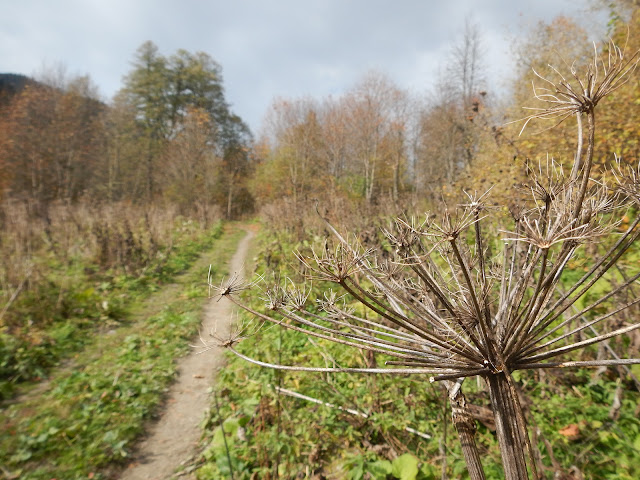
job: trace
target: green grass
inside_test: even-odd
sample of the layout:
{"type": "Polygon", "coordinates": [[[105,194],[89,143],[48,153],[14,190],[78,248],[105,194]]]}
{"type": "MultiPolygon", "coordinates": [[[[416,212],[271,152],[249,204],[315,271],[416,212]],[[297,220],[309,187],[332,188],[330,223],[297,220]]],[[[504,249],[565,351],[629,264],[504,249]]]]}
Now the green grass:
{"type": "Polygon", "coordinates": [[[16,385],[46,377],[50,369],[85,346],[97,332],[127,323],[131,308],[135,308],[136,303],[153,293],[193,264],[203,250],[210,248],[215,240],[222,234],[222,224],[218,223],[208,231],[188,230],[176,232],[175,246],[163,252],[141,272],[127,273],[112,270],[102,271],[86,259],[76,259],[66,263],[49,254],[39,257],[42,274],[46,279],[36,291],[24,293],[14,307],[11,314],[22,318],[20,330],[10,333],[0,328],[0,400],[9,398],[13,395],[16,385]]]}
{"type": "MultiPolygon", "coordinates": [[[[132,308],[136,313],[130,323],[124,326],[101,331],[86,342],[83,350],[72,359],[72,366],[53,373],[49,388],[45,392],[28,395],[27,399],[6,407],[0,415],[0,464],[6,476],[24,479],[79,478],[107,478],[125,462],[145,424],[152,416],[176,372],[175,359],[188,351],[189,341],[197,331],[202,307],[207,296],[206,279],[209,262],[213,261],[213,273],[217,279],[225,274],[226,264],[244,232],[232,226],[223,236],[210,243],[206,254],[186,274],[172,279],[179,286],[158,292],[147,299],[145,305],[132,308]]],[[[174,274],[183,271],[199,257],[195,243],[187,260],[176,262],[174,274]]]]}
{"type": "MultiPolygon", "coordinates": [[[[219,416],[214,403],[205,431],[206,438],[197,473],[199,480],[230,478],[230,470],[222,434],[224,430],[236,479],[265,478],[277,469],[282,479],[296,478],[298,474],[354,479],[435,479],[441,476],[440,442],[447,445],[447,472],[450,478],[468,478],[456,435],[450,423],[450,410],[444,411],[444,391],[424,378],[353,375],[343,374],[325,375],[302,372],[280,372],[258,367],[229,354],[227,366],[218,378],[219,416]],[[303,400],[276,394],[277,385],[332,404],[355,409],[370,414],[366,419],[303,400]],[[406,431],[406,426],[433,436],[429,441],[406,431]]],[[[518,376],[522,387],[532,401],[530,407],[533,420],[542,433],[538,447],[543,455],[546,479],[552,477],[550,456],[542,438],[550,443],[556,460],[565,473],[575,464],[587,478],[628,480],[640,477],[640,442],[638,412],[640,396],[629,379],[622,380],[623,396],[619,416],[615,421],[609,417],[618,380],[614,369],[597,378],[595,369],[570,373],[546,372],[545,379],[529,373],[518,376]],[[580,432],[579,438],[567,438],[564,428],[576,424],[580,432]]],[[[241,342],[237,348],[249,356],[268,362],[290,365],[325,366],[333,361],[342,366],[365,366],[365,358],[356,350],[320,340],[310,341],[305,335],[277,327],[262,329],[258,334],[241,342]]],[[[297,247],[281,233],[277,238],[264,234],[259,240],[261,247],[256,255],[259,273],[264,272],[266,259],[283,275],[295,275],[295,259],[288,253],[297,247]]],[[[503,478],[500,453],[495,436],[486,426],[479,424],[477,437],[488,479],[503,478]]],[[[465,382],[465,394],[471,404],[489,407],[488,393],[473,380],[465,382]]],[[[263,301],[256,295],[247,299],[255,308],[262,308],[263,301]]]]}

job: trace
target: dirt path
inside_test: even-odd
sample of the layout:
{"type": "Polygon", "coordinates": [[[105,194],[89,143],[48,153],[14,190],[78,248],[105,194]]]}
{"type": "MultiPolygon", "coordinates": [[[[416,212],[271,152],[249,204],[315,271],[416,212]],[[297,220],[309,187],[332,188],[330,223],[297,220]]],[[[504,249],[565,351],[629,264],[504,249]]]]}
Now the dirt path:
{"type": "MultiPolygon", "coordinates": [[[[149,430],[149,435],[141,444],[134,463],[121,475],[121,480],[154,480],[169,479],[177,468],[191,459],[197,447],[201,432],[199,425],[206,409],[210,406],[208,388],[213,384],[217,371],[223,362],[223,349],[215,348],[203,354],[192,353],[180,360],[177,379],[170,389],[165,409],[160,418],[149,430]]],[[[201,329],[203,336],[217,325],[218,334],[223,335],[228,331],[231,322],[232,304],[225,297],[218,301],[214,300],[210,301],[205,309],[204,317],[201,329]]],[[[249,244],[253,234],[250,232],[240,241],[236,252],[231,260],[229,272],[241,275],[249,244]]]]}

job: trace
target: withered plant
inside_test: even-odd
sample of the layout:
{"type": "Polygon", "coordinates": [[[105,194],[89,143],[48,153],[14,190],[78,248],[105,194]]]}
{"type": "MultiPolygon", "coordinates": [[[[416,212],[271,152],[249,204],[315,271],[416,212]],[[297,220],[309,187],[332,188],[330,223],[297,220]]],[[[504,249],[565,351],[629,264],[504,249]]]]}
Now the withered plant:
{"type": "Polygon", "coordinates": [[[328,290],[319,304],[311,305],[307,288],[289,282],[265,289],[267,314],[241,302],[236,294],[248,286],[232,280],[214,288],[259,319],[316,337],[382,355],[384,368],[319,368],[268,364],[241,354],[234,347],[234,340],[223,342],[234,354],[261,366],[298,371],[341,371],[400,375],[409,374],[425,375],[432,382],[447,382],[454,418],[472,480],[485,478],[474,438],[475,423],[467,411],[459,389],[464,378],[481,376],[488,387],[506,479],[538,478],[525,418],[513,373],[522,370],[619,366],[640,363],[640,358],[576,360],[576,352],[640,328],[639,322],[621,324],[620,313],[639,303],[640,299],[623,302],[619,299],[640,277],[640,273],[629,273],[606,292],[593,286],[607,284],[607,276],[640,237],[639,216],[623,230],[619,221],[631,206],[640,206],[640,173],[619,163],[607,172],[592,173],[596,126],[596,108],[601,100],[626,82],[638,63],[638,52],[626,58],[624,50],[610,42],[603,57],[597,54],[581,76],[572,65],[566,75],[555,69],[556,78],[541,78],[542,87],[534,86],[534,96],[545,103],[524,120],[550,119],[558,123],[573,115],[578,119],[577,144],[573,164],[565,167],[551,160],[532,170],[526,200],[497,236],[490,234],[491,226],[503,221],[498,211],[487,207],[488,194],[469,194],[466,203],[444,213],[439,221],[427,214],[424,220],[400,218],[384,233],[393,247],[392,258],[387,260],[341,233],[326,220],[336,245],[299,258],[314,279],[335,284],[344,295],[328,290]],[[582,277],[568,288],[561,287],[564,274],[589,243],[588,268],[582,277]],[[348,306],[354,300],[370,311],[362,316],[348,306]],[[575,303],[589,293],[586,307],[577,310],[575,303]],[[586,116],[586,132],[583,136],[583,120],[586,116]],[[601,245],[595,255],[592,245],[601,245]]]}

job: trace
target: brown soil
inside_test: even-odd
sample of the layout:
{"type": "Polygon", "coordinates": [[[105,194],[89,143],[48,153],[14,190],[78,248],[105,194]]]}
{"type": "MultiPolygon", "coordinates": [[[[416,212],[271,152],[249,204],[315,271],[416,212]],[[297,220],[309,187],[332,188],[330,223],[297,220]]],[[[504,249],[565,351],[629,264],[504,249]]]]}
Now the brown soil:
{"type": "MultiPolygon", "coordinates": [[[[148,436],[140,445],[134,461],[122,474],[121,480],[151,480],[170,479],[178,468],[190,462],[196,453],[201,433],[200,425],[210,404],[209,387],[213,385],[218,370],[223,364],[223,349],[216,347],[198,355],[197,350],[180,360],[177,379],[168,392],[165,408],[160,417],[148,430],[148,436]]],[[[231,324],[232,304],[227,298],[211,300],[205,309],[201,330],[203,337],[216,328],[218,335],[223,336],[229,329],[231,324]]],[[[244,262],[253,233],[249,232],[240,242],[230,264],[229,272],[242,275],[244,262]]],[[[181,478],[194,478],[189,475],[185,475],[181,478]]]]}

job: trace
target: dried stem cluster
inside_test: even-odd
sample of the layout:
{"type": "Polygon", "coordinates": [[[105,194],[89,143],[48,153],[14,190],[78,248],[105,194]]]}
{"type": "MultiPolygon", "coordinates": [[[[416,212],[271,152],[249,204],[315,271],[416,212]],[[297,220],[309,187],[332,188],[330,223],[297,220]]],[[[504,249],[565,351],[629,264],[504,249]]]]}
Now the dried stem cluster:
{"type": "MultiPolygon", "coordinates": [[[[563,274],[585,244],[612,237],[629,202],[640,204],[639,171],[614,168],[611,181],[591,179],[595,130],[595,108],[602,98],[625,83],[638,62],[638,53],[626,59],[623,50],[610,43],[605,61],[596,56],[582,78],[572,66],[568,77],[557,72],[559,80],[543,78],[546,89],[533,88],[535,96],[547,104],[526,118],[563,120],[571,115],[587,119],[586,149],[583,153],[582,122],[579,122],[578,144],[570,174],[551,159],[531,174],[529,201],[516,212],[512,226],[498,239],[486,232],[495,222],[484,195],[468,195],[468,202],[452,211],[446,210],[438,222],[430,214],[423,220],[400,218],[384,234],[394,249],[387,259],[339,233],[327,220],[326,224],[337,241],[308,257],[297,255],[314,279],[334,283],[345,295],[330,290],[315,304],[309,301],[310,289],[289,282],[266,288],[266,314],[242,303],[233,294],[245,286],[230,282],[218,287],[218,291],[261,320],[275,323],[305,334],[384,355],[387,368],[349,368],[328,370],[397,374],[428,374],[432,382],[482,375],[488,382],[507,479],[528,478],[525,452],[530,449],[526,422],[511,375],[518,370],[626,365],[640,363],[640,359],[566,360],[566,355],[640,328],[640,322],[619,326],[619,313],[639,303],[638,299],[618,305],[616,300],[640,278],[638,272],[603,294],[590,296],[590,303],[577,311],[571,310],[612,269],[640,236],[639,216],[616,238],[604,243],[604,252],[593,257],[586,273],[565,292],[560,287],[563,274]],[[371,313],[364,316],[349,306],[356,301],[371,313]],[[605,313],[600,313],[604,303],[617,305],[605,313]],[[596,324],[603,333],[593,334],[596,324]]],[[[326,371],[322,368],[276,366],[255,361],[261,365],[296,370],[326,371]]],[[[534,462],[530,462],[531,473],[536,477],[534,462]]],[[[449,388],[452,401],[457,388],[449,388]]],[[[472,478],[482,478],[481,470],[472,478]]]]}

